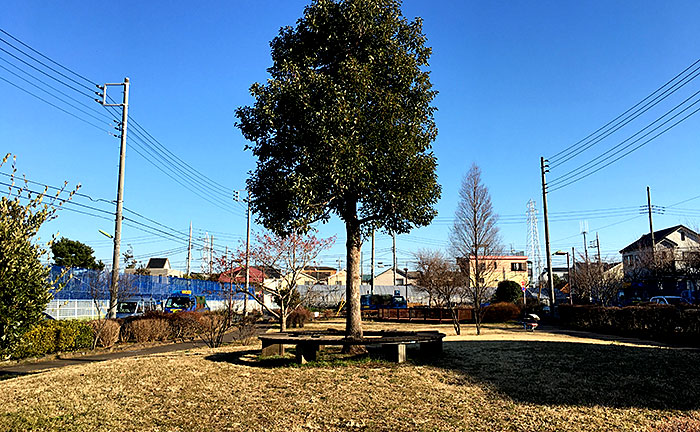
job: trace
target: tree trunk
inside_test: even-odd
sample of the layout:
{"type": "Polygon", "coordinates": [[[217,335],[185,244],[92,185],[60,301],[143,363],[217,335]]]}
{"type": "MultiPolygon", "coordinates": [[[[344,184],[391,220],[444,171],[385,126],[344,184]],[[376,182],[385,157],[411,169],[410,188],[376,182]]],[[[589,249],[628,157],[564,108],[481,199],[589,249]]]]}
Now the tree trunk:
{"type": "Polygon", "coordinates": [[[363,335],[362,328],[360,302],[360,287],[361,283],[360,270],[360,259],[362,239],[360,227],[355,214],[353,219],[346,219],[347,246],[347,265],[346,288],[346,303],[347,307],[346,330],[346,337],[350,339],[361,339],[363,335]]]}
{"type": "Polygon", "coordinates": [[[285,332],[286,330],[286,319],[288,314],[287,311],[287,305],[285,305],[283,300],[281,300],[280,303],[280,332],[285,332]]]}

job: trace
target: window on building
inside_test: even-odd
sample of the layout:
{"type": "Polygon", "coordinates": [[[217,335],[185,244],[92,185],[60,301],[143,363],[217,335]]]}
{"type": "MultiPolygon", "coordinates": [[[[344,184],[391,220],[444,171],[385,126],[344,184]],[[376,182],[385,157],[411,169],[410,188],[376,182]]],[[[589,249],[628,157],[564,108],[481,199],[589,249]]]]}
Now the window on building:
{"type": "Polygon", "coordinates": [[[496,269],[497,269],[497,264],[494,260],[493,264],[493,268],[496,269]]]}
{"type": "Polygon", "coordinates": [[[685,241],[686,235],[685,237],[685,233],[684,231],[680,231],[680,233],[681,241],[685,241]]]}
{"type": "Polygon", "coordinates": [[[523,263],[517,262],[515,263],[511,263],[511,271],[524,271],[525,269],[523,263]]]}

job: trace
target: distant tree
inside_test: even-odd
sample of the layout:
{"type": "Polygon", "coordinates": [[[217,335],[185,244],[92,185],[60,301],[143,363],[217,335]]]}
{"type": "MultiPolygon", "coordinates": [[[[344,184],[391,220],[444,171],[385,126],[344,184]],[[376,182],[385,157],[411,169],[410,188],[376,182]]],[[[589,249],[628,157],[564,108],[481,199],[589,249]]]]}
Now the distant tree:
{"type": "Polygon", "coordinates": [[[434,299],[437,304],[449,310],[451,315],[452,321],[456,334],[461,334],[461,328],[457,308],[460,305],[457,299],[461,299],[464,295],[466,287],[466,280],[463,275],[452,261],[448,259],[439,251],[420,250],[416,255],[417,261],[417,268],[419,275],[416,282],[418,288],[428,293],[430,297],[434,299]]]}
{"type": "MultiPolygon", "coordinates": [[[[0,357],[8,355],[11,348],[30,327],[42,319],[42,313],[51,298],[49,290],[55,281],[50,280],[50,269],[41,263],[41,258],[48,255],[48,251],[41,247],[35,237],[42,224],[56,216],[56,212],[65,200],[70,200],[75,192],[69,193],[67,198],[58,198],[65,190],[61,189],[53,196],[46,196],[46,189],[40,193],[34,193],[29,190],[26,180],[22,186],[15,186],[15,160],[13,156],[12,171],[8,192],[0,198],[0,357]]],[[[0,163],[0,167],[6,163],[11,154],[7,154],[0,163]]]]}
{"type": "Polygon", "coordinates": [[[142,263],[136,260],[134,254],[133,248],[131,244],[129,244],[127,250],[122,253],[123,259],[124,264],[126,269],[134,269],[134,274],[139,275],[150,275],[150,270],[142,263]]]}
{"type": "Polygon", "coordinates": [[[459,192],[459,200],[453,227],[450,233],[450,243],[453,252],[467,281],[467,292],[474,308],[474,318],[478,335],[481,331],[481,322],[485,309],[482,305],[489,299],[489,290],[487,285],[495,273],[497,264],[495,257],[501,255],[502,251],[497,224],[498,217],[493,210],[490,195],[487,187],[482,184],[481,171],[477,165],[473,164],[463,180],[459,192]]]}
{"type": "Polygon", "coordinates": [[[504,302],[517,303],[522,297],[522,291],[521,286],[517,282],[508,280],[504,280],[499,282],[496,290],[495,297],[495,302],[504,302]]]}
{"type": "Polygon", "coordinates": [[[59,266],[70,268],[78,268],[96,270],[103,270],[105,266],[102,261],[97,262],[93,254],[94,250],[89,246],[78,241],[72,240],[63,237],[51,245],[51,250],[53,254],[55,264],[59,266]]]}
{"type": "Polygon", "coordinates": [[[251,195],[251,206],[264,226],[280,235],[303,232],[315,221],[328,221],[333,213],[345,222],[347,259],[346,297],[347,305],[346,338],[362,338],[360,306],[360,251],[363,239],[373,228],[395,233],[407,233],[414,227],[428,225],[437,213],[434,207],[441,194],[436,175],[436,159],[430,148],[437,134],[431,103],[436,94],[431,85],[427,68],[431,49],[426,46],[420,18],[410,23],[403,15],[397,0],[313,0],[294,27],[283,27],[272,43],[272,64],[268,71],[271,76],[265,84],[254,83],[250,88],[255,104],[236,109],[237,123],[245,138],[254,143],[248,147],[257,158],[257,166],[247,182],[251,195]]]}

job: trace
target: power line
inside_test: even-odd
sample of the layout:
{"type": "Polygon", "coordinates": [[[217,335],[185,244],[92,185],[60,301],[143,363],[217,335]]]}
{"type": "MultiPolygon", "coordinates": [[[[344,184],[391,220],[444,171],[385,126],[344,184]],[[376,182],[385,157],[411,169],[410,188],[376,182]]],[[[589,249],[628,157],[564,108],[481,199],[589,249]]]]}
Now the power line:
{"type": "MultiPolygon", "coordinates": [[[[563,153],[570,153],[570,151],[586,141],[612,124],[651,98],[657,93],[666,87],[688,71],[690,69],[700,62],[700,58],[671,79],[633,106],[598,129],[581,140],[571,145],[547,159],[551,162],[555,162],[563,153]]],[[[695,72],[696,68],[691,74],[695,72]]]]}

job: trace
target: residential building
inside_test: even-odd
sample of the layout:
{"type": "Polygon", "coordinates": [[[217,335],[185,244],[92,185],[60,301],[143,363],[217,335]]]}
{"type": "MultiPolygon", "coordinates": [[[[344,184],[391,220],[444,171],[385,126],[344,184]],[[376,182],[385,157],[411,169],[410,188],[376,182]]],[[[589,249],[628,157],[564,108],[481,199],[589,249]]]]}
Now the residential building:
{"type": "Polygon", "coordinates": [[[700,235],[684,225],[677,225],[672,227],[661,229],[653,233],[653,244],[651,234],[644,234],[639,239],[620,250],[622,256],[623,272],[626,280],[625,289],[625,297],[637,297],[645,299],[655,295],[679,295],[683,290],[697,291],[698,270],[700,266],[700,235]]]}
{"type": "MultiPolygon", "coordinates": [[[[528,263],[527,256],[523,255],[507,255],[503,256],[479,256],[478,260],[471,256],[468,262],[467,269],[470,273],[478,261],[483,276],[481,281],[487,287],[496,287],[500,281],[508,280],[517,282],[518,284],[527,286],[529,282],[528,271],[528,263]]],[[[463,258],[460,262],[466,262],[463,258]]]]}
{"type": "MultiPolygon", "coordinates": [[[[407,271],[404,269],[396,268],[396,286],[415,285],[415,282],[418,277],[418,272],[407,271]]],[[[374,277],[374,286],[390,286],[394,285],[394,272],[393,268],[388,268],[388,269],[374,277]]]]}
{"type": "MultiPolygon", "coordinates": [[[[172,269],[168,258],[150,258],[147,265],[145,269],[148,275],[155,276],[164,276],[181,277],[183,276],[183,272],[179,270],[172,269]]],[[[127,274],[136,274],[137,268],[128,268],[123,271],[127,274]]]]}

